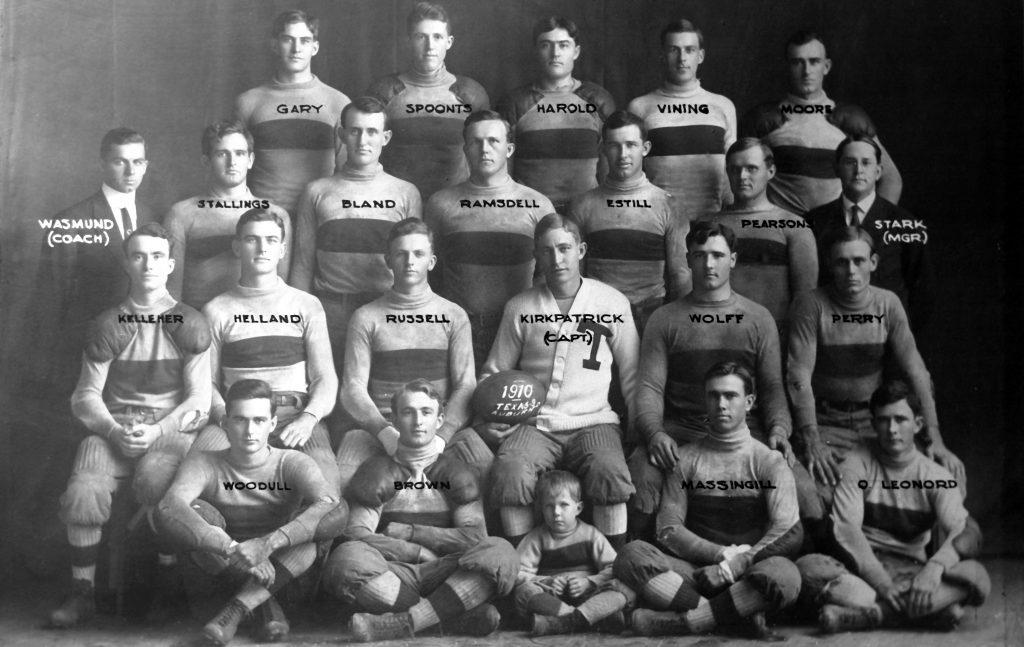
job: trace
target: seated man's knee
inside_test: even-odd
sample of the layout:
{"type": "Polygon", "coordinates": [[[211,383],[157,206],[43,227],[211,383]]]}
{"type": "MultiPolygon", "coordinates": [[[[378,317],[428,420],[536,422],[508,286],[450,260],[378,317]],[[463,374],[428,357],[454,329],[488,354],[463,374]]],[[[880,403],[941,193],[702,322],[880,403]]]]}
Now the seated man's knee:
{"type": "Polygon", "coordinates": [[[92,472],[75,472],[69,480],[67,488],[60,498],[60,520],[68,525],[101,526],[110,519],[113,494],[117,487],[116,480],[112,475],[92,472]]]}
{"type": "Polygon", "coordinates": [[[582,467],[580,477],[585,499],[596,505],[609,505],[621,503],[625,503],[635,491],[624,459],[620,450],[602,449],[590,455],[582,467]]]}
{"type": "Polygon", "coordinates": [[[627,543],[618,553],[613,565],[613,573],[616,578],[631,588],[638,591],[653,577],[670,570],[669,564],[663,553],[653,545],[647,542],[638,540],[627,543]]]}
{"type": "Polygon", "coordinates": [[[218,451],[230,447],[225,432],[217,425],[213,424],[209,424],[198,433],[188,453],[190,455],[194,455],[200,452],[218,451]]]}
{"type": "Polygon", "coordinates": [[[367,582],[389,570],[387,562],[378,550],[361,541],[349,541],[338,546],[332,551],[323,568],[322,580],[325,591],[347,603],[353,602],[359,591],[367,582]]]}
{"type": "Polygon", "coordinates": [[[633,501],[633,507],[644,514],[652,514],[656,513],[660,504],[660,496],[664,481],[662,472],[649,462],[649,455],[645,447],[638,446],[629,457],[628,466],[631,479],[636,492],[633,501]]]}
{"type": "Polygon", "coordinates": [[[384,455],[384,450],[379,441],[366,431],[361,429],[351,429],[342,436],[336,453],[335,460],[339,473],[341,487],[343,491],[355,474],[359,466],[371,456],[384,455]]]}
{"type": "Polygon", "coordinates": [[[141,505],[148,506],[156,505],[168,490],[183,459],[183,454],[163,451],[151,451],[142,457],[137,464],[132,484],[137,500],[141,505]]]}
{"type": "Polygon", "coordinates": [[[772,610],[782,609],[794,603],[799,595],[801,588],[801,575],[796,565],[788,559],[780,556],[773,556],[755,563],[743,577],[764,595],[772,610]]]}
{"type": "Polygon", "coordinates": [[[943,575],[944,582],[964,587],[969,591],[965,603],[971,606],[980,606],[988,596],[991,590],[991,581],[986,569],[981,563],[975,560],[964,560],[947,569],[943,575]]]}
{"type": "Polygon", "coordinates": [[[953,546],[962,560],[974,558],[980,554],[983,542],[983,536],[978,522],[972,517],[968,515],[964,530],[953,539],[953,546]]]}
{"type": "Polygon", "coordinates": [[[533,501],[533,496],[537,478],[537,466],[533,464],[525,453],[517,452],[511,452],[506,454],[499,454],[494,461],[491,476],[491,499],[493,504],[501,506],[513,505],[517,506],[528,505],[533,501]]]}
{"type": "Polygon", "coordinates": [[[344,532],[347,526],[349,510],[348,503],[342,498],[338,502],[319,522],[313,537],[314,542],[329,540],[341,536],[344,532]]]}
{"type": "Polygon", "coordinates": [[[459,558],[458,563],[459,568],[480,574],[493,583],[499,596],[504,596],[512,591],[518,576],[520,562],[518,553],[507,540],[497,537],[485,537],[473,547],[464,552],[459,558]]]}

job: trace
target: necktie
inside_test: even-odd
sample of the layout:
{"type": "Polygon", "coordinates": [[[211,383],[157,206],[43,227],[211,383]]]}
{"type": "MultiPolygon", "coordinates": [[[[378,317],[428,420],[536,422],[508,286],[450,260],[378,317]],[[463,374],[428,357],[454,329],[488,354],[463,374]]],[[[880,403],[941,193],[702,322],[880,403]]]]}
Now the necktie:
{"type": "Polygon", "coordinates": [[[858,204],[851,205],[850,214],[850,226],[857,226],[861,225],[861,209],[858,204]]]}
{"type": "Polygon", "coordinates": [[[121,211],[122,224],[124,233],[124,238],[126,239],[132,233],[133,229],[131,220],[130,215],[126,207],[122,207],[120,211],[121,211]]]}

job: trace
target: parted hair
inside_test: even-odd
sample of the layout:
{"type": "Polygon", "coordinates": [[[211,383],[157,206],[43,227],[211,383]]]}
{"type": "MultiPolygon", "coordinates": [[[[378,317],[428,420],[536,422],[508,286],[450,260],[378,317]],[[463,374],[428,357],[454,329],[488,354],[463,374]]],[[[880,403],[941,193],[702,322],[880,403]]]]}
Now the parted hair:
{"type": "Polygon", "coordinates": [[[367,96],[361,96],[354,99],[342,109],[339,121],[341,128],[345,128],[347,123],[347,115],[354,110],[366,114],[371,114],[382,113],[384,116],[384,130],[388,129],[389,120],[386,109],[386,105],[381,101],[375,97],[367,96]]]}
{"type": "Polygon", "coordinates": [[[768,168],[774,166],[774,157],[771,148],[760,139],[755,137],[742,137],[733,143],[728,149],[725,157],[727,161],[731,155],[754,148],[761,148],[765,163],[768,168]]]}
{"type": "Polygon", "coordinates": [[[285,235],[285,228],[283,220],[275,213],[265,208],[257,207],[244,212],[240,217],[236,225],[236,239],[241,237],[243,227],[250,222],[260,222],[264,221],[273,222],[280,228],[281,232],[282,241],[284,241],[285,235]]]}
{"type": "Polygon", "coordinates": [[[252,135],[240,121],[233,121],[225,120],[210,125],[205,128],[202,134],[201,143],[202,155],[209,157],[216,143],[225,137],[232,134],[241,134],[246,140],[249,152],[252,153],[254,146],[254,140],[252,135]]]}
{"type": "Polygon", "coordinates": [[[540,35],[557,29],[564,29],[576,45],[580,45],[579,30],[575,22],[562,16],[553,16],[541,17],[533,26],[532,35],[532,39],[535,44],[540,35]]]}
{"type": "Polygon", "coordinates": [[[289,10],[281,13],[276,17],[272,25],[271,32],[271,37],[276,38],[282,34],[287,26],[294,23],[301,22],[305,24],[311,33],[315,41],[319,40],[318,36],[319,28],[319,19],[308,13],[300,10],[289,10]]]}
{"type": "Polygon", "coordinates": [[[824,251],[828,260],[830,260],[834,249],[837,245],[848,242],[863,241],[867,243],[872,254],[876,253],[875,241],[869,232],[860,225],[852,225],[837,229],[828,233],[823,239],[820,249],[824,251]]]}
{"type": "Polygon", "coordinates": [[[865,134],[855,134],[846,137],[840,142],[835,151],[834,158],[834,163],[838,166],[842,157],[845,148],[849,145],[856,142],[865,143],[871,146],[875,153],[876,163],[881,163],[882,154],[880,145],[871,137],[865,134]]]}
{"type": "Polygon", "coordinates": [[[101,158],[105,158],[112,148],[116,146],[132,143],[142,143],[145,147],[145,141],[142,135],[133,129],[125,127],[118,127],[107,132],[101,140],[100,153],[101,158]]]}
{"type": "Polygon", "coordinates": [[[421,234],[426,236],[430,242],[433,249],[434,243],[434,235],[429,225],[419,218],[411,217],[395,223],[388,232],[385,249],[386,253],[390,253],[390,247],[392,242],[397,239],[404,236],[414,234],[421,234]]]}
{"type": "Polygon", "coordinates": [[[508,142],[514,143],[514,130],[511,124],[499,113],[493,110],[482,110],[473,112],[464,120],[463,131],[463,136],[464,140],[469,127],[473,124],[484,121],[499,121],[504,124],[508,142]]]}
{"type": "Polygon", "coordinates": [[[438,415],[443,414],[445,407],[445,401],[443,397],[430,381],[424,378],[418,378],[406,383],[396,390],[391,399],[391,408],[393,416],[397,416],[398,410],[398,406],[402,396],[407,393],[423,393],[438,403],[438,415]]]}
{"type": "Polygon", "coordinates": [[[698,38],[699,48],[704,49],[704,37],[702,31],[698,28],[690,21],[686,19],[678,19],[667,24],[661,31],[659,37],[660,44],[664,46],[666,35],[674,33],[695,33],[698,38]]]}
{"type": "Polygon", "coordinates": [[[131,232],[125,239],[122,244],[123,249],[127,255],[130,241],[136,237],[147,236],[165,239],[168,243],[169,253],[173,253],[174,247],[174,243],[169,233],[161,224],[154,222],[150,222],[142,225],[131,232]]]}
{"type": "Polygon", "coordinates": [[[563,229],[571,233],[577,242],[582,242],[583,238],[578,224],[570,218],[557,213],[549,213],[540,220],[535,227],[534,234],[534,241],[535,243],[546,233],[551,230],[558,229],[563,229]]]}
{"type": "Polygon", "coordinates": [[[606,137],[609,131],[632,125],[639,129],[641,136],[641,141],[648,141],[648,133],[642,118],[637,115],[626,110],[615,110],[605,121],[602,127],[602,138],[606,137]]]}
{"type": "Polygon", "coordinates": [[[693,223],[685,239],[687,250],[696,245],[700,245],[706,243],[709,238],[713,236],[721,236],[725,241],[730,252],[734,251],[736,238],[734,231],[728,226],[721,223],[709,221],[698,221],[693,223]]]}
{"type": "Polygon", "coordinates": [[[276,406],[273,399],[273,392],[270,385],[265,381],[257,379],[242,379],[233,383],[224,396],[226,412],[230,414],[232,403],[239,400],[260,399],[268,399],[270,402],[270,408],[272,416],[276,411],[276,406]]]}
{"type": "Polygon", "coordinates": [[[788,59],[788,55],[790,46],[801,46],[816,40],[821,43],[827,54],[827,47],[822,37],[815,31],[806,29],[797,31],[790,36],[785,43],[783,53],[788,59]]]}
{"type": "Polygon", "coordinates": [[[452,26],[452,22],[449,15],[442,5],[436,3],[426,2],[418,2],[412,8],[406,18],[406,33],[410,35],[417,24],[425,20],[435,20],[445,23],[447,28],[447,32],[450,37],[453,33],[452,26]]]}
{"type": "Polygon", "coordinates": [[[708,369],[704,376],[704,382],[705,386],[712,378],[734,375],[742,381],[745,391],[745,395],[756,395],[755,384],[755,380],[751,372],[746,365],[739,362],[731,361],[723,361],[715,364],[708,369]]]}

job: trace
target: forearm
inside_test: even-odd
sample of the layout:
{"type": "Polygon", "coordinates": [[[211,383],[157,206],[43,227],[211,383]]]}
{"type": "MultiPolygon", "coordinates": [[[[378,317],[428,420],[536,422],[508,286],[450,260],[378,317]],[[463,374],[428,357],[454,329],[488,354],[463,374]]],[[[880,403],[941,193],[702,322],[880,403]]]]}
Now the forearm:
{"type": "Polygon", "coordinates": [[[293,519],[279,528],[276,532],[280,532],[287,540],[287,545],[297,545],[311,540],[321,519],[337,505],[337,502],[329,497],[320,497],[293,519]]]}
{"type": "Polygon", "coordinates": [[[343,535],[350,541],[361,541],[377,549],[386,560],[413,563],[419,563],[422,547],[415,543],[385,536],[362,528],[350,526],[343,535]]]}
{"type": "Polygon", "coordinates": [[[112,433],[120,429],[120,424],[114,419],[102,397],[103,388],[110,363],[97,364],[87,357],[83,357],[81,372],[78,382],[71,398],[71,407],[73,415],[91,432],[96,434],[105,439],[109,439],[112,433]]]}
{"type": "Polygon", "coordinates": [[[158,511],[161,527],[176,545],[183,550],[203,550],[225,556],[233,540],[224,529],[209,524],[191,507],[190,503],[169,493],[159,504],[158,511]]]}
{"type": "Polygon", "coordinates": [[[463,551],[472,547],[488,535],[481,519],[480,525],[463,526],[452,528],[443,528],[418,524],[412,524],[411,542],[427,548],[439,555],[445,555],[463,551]]]}
{"type": "Polygon", "coordinates": [[[196,429],[210,410],[212,399],[212,388],[210,372],[209,352],[204,352],[193,356],[186,362],[185,371],[185,396],[181,403],[157,423],[161,429],[162,433],[173,433],[182,431],[184,421],[190,426],[190,431],[196,429]],[[194,412],[199,412],[194,417],[190,414],[194,412]]]}
{"type": "Polygon", "coordinates": [[[658,541],[680,558],[699,566],[713,564],[720,561],[721,552],[725,547],[716,543],[701,538],[680,524],[658,529],[658,541]]]}

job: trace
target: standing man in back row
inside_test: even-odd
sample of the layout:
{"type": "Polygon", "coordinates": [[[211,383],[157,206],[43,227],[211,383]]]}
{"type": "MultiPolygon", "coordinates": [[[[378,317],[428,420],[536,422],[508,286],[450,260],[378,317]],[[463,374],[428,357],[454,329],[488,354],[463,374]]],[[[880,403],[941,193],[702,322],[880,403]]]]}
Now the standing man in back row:
{"type": "Polygon", "coordinates": [[[606,90],[597,84],[578,80],[572,76],[575,61],[580,56],[579,31],[574,22],[560,15],[540,19],[533,28],[533,41],[541,71],[540,78],[513,91],[500,102],[498,110],[513,127],[518,141],[512,172],[514,179],[543,193],[551,200],[557,210],[562,214],[573,196],[596,187],[606,171],[599,168],[599,149],[601,128],[604,121],[615,109],[614,100],[606,90]]]}
{"type": "Polygon", "coordinates": [[[469,114],[490,108],[488,95],[481,85],[468,77],[453,74],[446,69],[445,58],[454,41],[450,17],[443,7],[435,3],[418,2],[406,18],[406,29],[412,54],[411,67],[405,72],[386,76],[374,82],[366,93],[385,103],[394,134],[391,145],[382,156],[381,161],[388,173],[415,184],[421,195],[427,197],[441,189],[462,182],[470,175],[461,151],[462,122],[469,114]]]}
{"type": "Polygon", "coordinates": [[[680,19],[667,25],[661,32],[661,43],[665,77],[663,86],[630,102],[629,111],[643,118],[652,143],[651,151],[643,164],[651,182],[671,193],[676,216],[690,221],[709,211],[716,211],[729,201],[730,193],[725,173],[725,151],[736,140],[736,112],[732,101],[722,95],[712,93],[703,88],[696,74],[705,57],[703,33],[688,20],[680,19]]]}
{"type": "Polygon", "coordinates": [[[278,61],[274,77],[265,84],[242,93],[235,101],[235,115],[254,136],[256,157],[249,183],[254,196],[268,199],[287,210],[294,222],[298,199],[304,187],[313,180],[332,175],[336,160],[343,163],[335,133],[342,109],[350,102],[347,96],[319,80],[311,71],[311,61],[319,49],[318,31],[319,20],[303,11],[291,10],[279,14],[273,24],[270,46],[278,61]]]}

